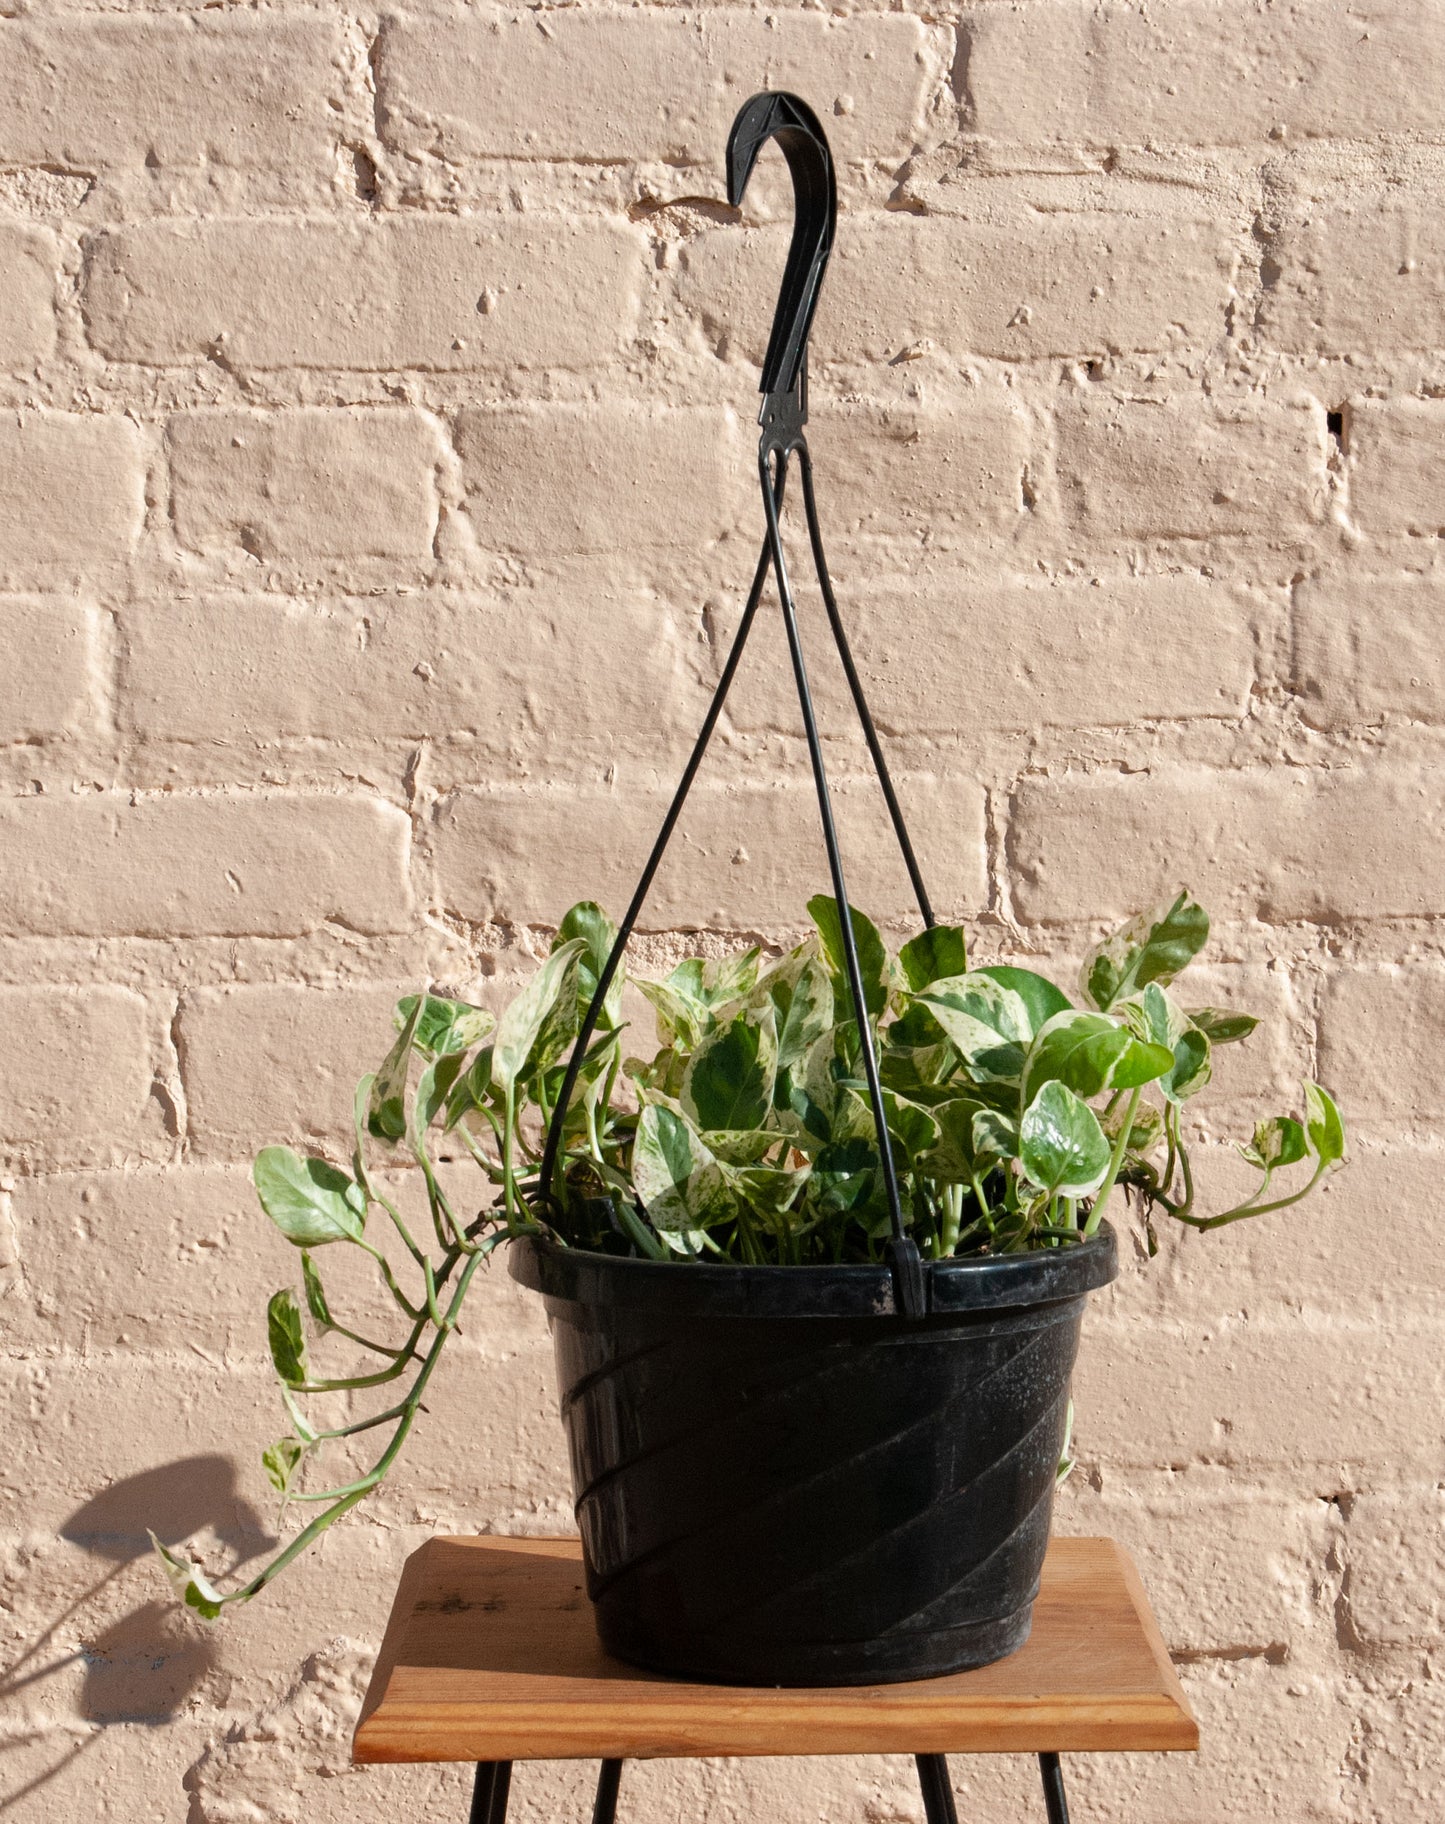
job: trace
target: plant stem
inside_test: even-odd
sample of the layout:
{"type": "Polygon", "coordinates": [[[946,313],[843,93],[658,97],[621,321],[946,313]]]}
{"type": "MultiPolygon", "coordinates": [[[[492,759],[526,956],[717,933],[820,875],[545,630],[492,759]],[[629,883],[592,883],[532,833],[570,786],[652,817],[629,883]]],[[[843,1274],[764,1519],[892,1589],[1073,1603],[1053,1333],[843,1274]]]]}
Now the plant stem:
{"type": "Polygon", "coordinates": [[[1142,1092],[1142,1086],[1132,1089],[1121,1128],[1112,1153],[1108,1170],[1096,1196],[1084,1229],[1085,1238],[1091,1236],[1097,1231],[1128,1145],[1134,1118],[1142,1092]]]}

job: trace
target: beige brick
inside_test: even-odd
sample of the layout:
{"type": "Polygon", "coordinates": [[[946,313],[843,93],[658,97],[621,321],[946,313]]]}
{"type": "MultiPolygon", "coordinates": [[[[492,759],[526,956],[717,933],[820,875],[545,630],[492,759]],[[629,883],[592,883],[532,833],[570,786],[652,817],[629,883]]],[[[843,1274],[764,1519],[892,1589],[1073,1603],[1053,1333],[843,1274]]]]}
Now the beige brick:
{"type": "MultiPolygon", "coordinates": [[[[621,916],[665,813],[671,792],[623,776],[615,789],[464,792],[440,800],[434,814],[438,877],[443,906],[466,918],[555,922],[576,899],[594,898],[621,916]]],[[[793,777],[784,783],[694,789],[640,920],[644,930],[708,925],[752,931],[801,921],[808,896],[830,889],[811,782],[793,777]]],[[[903,777],[895,783],[939,911],[975,910],[986,900],[982,792],[970,779],[903,777]]],[[[906,876],[895,850],[875,784],[842,778],[832,784],[851,901],[881,921],[914,916],[906,876]]]]}
{"type": "Polygon", "coordinates": [[[147,1525],[169,1532],[169,1511],[197,1513],[193,1526],[209,1523],[225,1538],[239,1533],[250,1550],[258,1549],[263,1521],[244,1495],[265,1499],[258,1453],[288,1428],[262,1332],[258,1331],[248,1359],[226,1363],[187,1351],[161,1356],[110,1350],[81,1358],[70,1354],[24,1362],[8,1357],[0,1368],[0,1418],[10,1445],[0,1466],[0,1528],[11,1534],[87,1533],[96,1502],[107,1530],[95,1543],[143,1538],[147,1525]],[[162,1472],[187,1458],[205,1474],[202,1503],[189,1497],[184,1476],[162,1472]],[[218,1446],[242,1466],[239,1488],[214,1474],[218,1446]]]}
{"type": "Polygon", "coordinates": [[[1366,1489],[1350,1504],[1343,1553],[1347,1578],[1345,1590],[1350,1620],[1357,1634],[1368,1644],[1434,1646],[1445,1627],[1445,1487],[1366,1489]]]}
{"type": "Polygon", "coordinates": [[[72,600],[20,597],[0,600],[0,649],[7,657],[0,669],[0,743],[34,741],[77,732],[91,713],[91,661],[96,632],[92,611],[72,600]]]}
{"type": "Polygon", "coordinates": [[[801,90],[826,120],[835,155],[841,159],[904,157],[922,131],[925,106],[943,76],[941,36],[913,17],[866,15],[843,19],[795,11],[764,14],[723,7],[689,17],[656,7],[617,13],[560,12],[541,29],[532,18],[470,13],[387,21],[376,66],[379,118],[386,143],[412,157],[537,157],[716,165],[735,113],[751,93],[764,88],[801,90]]]}
{"type": "Polygon", "coordinates": [[[75,988],[37,986],[0,986],[0,1027],[9,1037],[0,1054],[0,1144],[27,1155],[65,1160],[133,1154],[154,1138],[158,1124],[147,1119],[152,1077],[150,1057],[150,1018],[144,999],[127,988],[103,985],[75,988]]]}
{"type": "MultiPolygon", "coordinates": [[[[873,716],[886,732],[947,735],[959,729],[1113,726],[1149,721],[1244,715],[1254,674],[1252,623],[1260,617],[1258,601],[1195,577],[1102,578],[1031,583],[930,571],[916,583],[861,585],[839,602],[873,716]],[[1151,654],[1147,666],[1136,662],[1140,649],[1151,654]]],[[[755,660],[728,713],[736,727],[802,730],[781,632],[764,625],[751,636],[769,656],[755,660]]],[[[852,734],[851,699],[821,614],[811,617],[805,631],[814,699],[824,731],[852,734]]]]}
{"type": "Polygon", "coordinates": [[[349,1153],[354,1089],[359,1078],[379,1065],[394,1037],[392,1013],[397,997],[420,984],[388,983],[311,988],[287,984],[245,984],[188,991],[182,1002],[178,1031],[191,1146],[198,1157],[247,1158],[263,1144],[282,1143],[304,1146],[324,1140],[340,1146],[339,1158],[349,1153]]]}
{"type": "Polygon", "coordinates": [[[1445,664],[1437,632],[1445,606],[1445,585],[1436,577],[1355,576],[1331,572],[1302,584],[1295,593],[1292,683],[1307,720],[1317,727],[1332,729],[1397,717],[1434,726],[1445,720],[1445,664]]]}
{"type": "Polygon", "coordinates": [[[1156,1468],[1195,1463],[1289,1471],[1296,1479],[1317,1475],[1438,1475],[1443,1455],[1438,1429],[1420,1423],[1422,1412],[1435,1410],[1445,1390],[1441,1334],[1427,1323],[1379,1324],[1288,1313],[1267,1318],[1228,1317],[1209,1327],[1182,1322],[1089,1323],[1073,1383],[1077,1412],[1108,1478],[1111,1464],[1156,1468]]]}
{"type": "MultiPolygon", "coordinates": [[[[223,773],[227,758],[286,741],[454,740],[465,742],[497,760],[522,760],[538,751],[601,757],[628,750],[656,758],[669,737],[694,729],[703,714],[702,689],[689,677],[684,633],[664,601],[625,580],[564,575],[504,594],[481,596],[440,593],[309,602],[250,595],[147,602],[122,614],[124,721],[144,741],[196,744],[223,773]]],[[[184,763],[193,773],[207,762],[194,752],[184,763]]]]}
{"type": "Polygon", "coordinates": [[[0,224],[0,369],[20,370],[42,360],[53,351],[55,341],[54,294],[59,255],[54,236],[38,229],[0,224]]]}
{"type": "Polygon", "coordinates": [[[1445,342],[1445,239],[1430,198],[1395,201],[1379,192],[1361,201],[1315,205],[1291,214],[1268,242],[1268,253],[1279,275],[1263,294],[1257,328],[1269,345],[1293,352],[1350,354],[1440,348],[1445,342]]]}
{"type": "MultiPolygon", "coordinates": [[[[1032,520],[1028,501],[1037,498],[1038,477],[1031,461],[1034,434],[1027,414],[1004,389],[982,389],[929,404],[860,402],[819,410],[809,428],[825,540],[844,534],[924,540],[930,549],[949,550],[1003,536],[1024,535],[1032,520]]],[[[794,487],[793,519],[801,526],[799,490],[794,487]]]]}
{"type": "Polygon", "coordinates": [[[1350,407],[1350,511],[1358,527],[1370,536],[1404,533],[1436,539],[1445,525],[1445,483],[1441,457],[1445,455],[1445,403],[1420,398],[1389,401],[1362,400],[1350,407]]]}
{"type": "Polygon", "coordinates": [[[61,166],[80,170],[146,166],[167,173],[198,167],[253,167],[326,173],[336,129],[328,104],[338,90],[336,22],[323,12],[302,12],[286,18],[213,13],[5,20],[0,31],[0,164],[61,166]]]}
{"type": "Polygon", "coordinates": [[[1343,11],[1324,0],[1308,0],[1286,9],[1185,0],[1143,13],[1117,0],[1096,7],[1084,0],[1022,0],[1022,4],[973,8],[964,17],[969,118],[976,132],[1003,140],[1030,143],[1248,145],[1268,139],[1319,136],[1352,139],[1412,132],[1435,136],[1440,122],[1430,100],[1445,72],[1445,21],[1428,0],[1343,11]]]}
{"type": "Polygon", "coordinates": [[[404,931],[411,924],[408,867],[410,824],[402,810],[366,797],[286,794],[132,796],[101,792],[82,796],[17,798],[0,804],[0,930],[10,933],[179,936],[299,935],[332,920],[362,932],[404,931]]]}
{"type": "Polygon", "coordinates": [[[0,574],[20,575],[112,565],[122,561],[133,546],[143,521],[145,465],[141,435],[125,417],[27,413],[0,416],[0,574]]]}
{"type": "Polygon", "coordinates": [[[756,467],[735,414],[725,408],[651,408],[610,403],[601,409],[564,403],[465,410],[457,417],[456,446],[463,464],[468,516],[479,546],[541,559],[560,554],[681,545],[692,551],[734,527],[756,488],[756,467]]]}
{"type": "MultiPolygon", "coordinates": [[[[818,359],[884,363],[922,342],[958,358],[979,355],[1014,360],[1165,348],[1180,340],[1211,343],[1223,334],[1233,261],[1226,232],[1215,222],[1078,212],[989,222],[896,214],[846,221],[833,253],[811,344],[818,359]]],[[[774,226],[743,233],[724,227],[685,243],[680,258],[679,301],[701,317],[712,337],[751,364],[762,361],[789,228],[774,226]]]]}
{"type": "Polygon", "coordinates": [[[1367,1688],[1356,1695],[1349,1791],[1354,1807],[1352,1817],[1368,1824],[1376,1819],[1428,1821],[1439,1806],[1439,1744],[1445,1740],[1445,1694],[1432,1664],[1436,1640],[1426,1654],[1411,1655],[1406,1668],[1383,1667],[1367,1688]]]}
{"type": "Polygon", "coordinates": [[[1373,966],[1357,963],[1332,975],[1322,1001],[1320,1020],[1321,1070],[1349,1096],[1352,1113],[1361,1121],[1416,1125],[1437,1132],[1445,1123],[1445,1088],[1438,1066],[1445,1037],[1445,972],[1433,965],[1373,966]]]}
{"type": "Polygon", "coordinates": [[[113,360],[161,365],[202,360],[217,352],[242,370],[279,368],[473,370],[581,368],[619,359],[633,333],[647,264],[645,236],[633,227],[529,215],[497,217],[442,217],[380,222],[163,222],[99,235],[89,246],[84,302],[90,342],[113,360]]]}
{"type": "Polygon", "coordinates": [[[1300,539],[1322,518],[1326,498],[1324,414],[1316,408],[1180,399],[1152,402],[1107,398],[1072,400],[1058,412],[1058,468],[1062,496],[1080,533],[1099,538],[1195,538],[1239,536],[1300,539]]]}
{"type": "Polygon", "coordinates": [[[1445,840],[1435,834],[1441,783],[1433,770],[1376,764],[1369,769],[1272,768],[1221,775],[1201,767],[1165,767],[1146,773],[1105,773],[1026,780],[1016,792],[1009,847],[1016,901],[1025,918],[1051,922],[1082,918],[1122,918],[1188,885],[1216,917],[1258,917],[1274,921],[1423,916],[1440,910],[1445,840]]]}
{"type": "MultiPolygon", "coordinates": [[[[1054,1520],[1058,1534],[1114,1537],[1135,1559],[1170,1651],[1190,1665],[1215,1657],[1266,1657],[1278,1664],[1309,1650],[1314,1636],[1334,1623],[1320,1599],[1318,1579],[1341,1519],[1330,1503],[1296,1490],[1244,1485],[1238,1475],[1210,1465],[1191,1465],[1176,1471],[1109,1475],[1095,1488],[1085,1474],[1074,1474],[1062,1489],[1054,1520]]],[[[1091,1455],[1093,1428],[1081,1423],[1074,1440],[1085,1465],[1091,1455]]]]}
{"type": "MultiPolygon", "coordinates": [[[[1140,1258],[1122,1210],[1116,1212],[1123,1245],[1119,1286],[1099,1300],[1112,1318],[1153,1317],[1198,1327],[1300,1307],[1319,1320],[1372,1321],[1387,1330],[1404,1310],[1433,1322],[1445,1317],[1445,1290],[1435,1269],[1438,1192],[1445,1157],[1435,1148],[1364,1139],[1353,1085],[1321,1068],[1324,1084],[1338,1095],[1347,1129],[1347,1166],[1331,1173],[1300,1204],[1206,1234],[1193,1233],[1160,1214],[1154,1222],[1161,1250],[1153,1261],[1140,1258]],[[1341,1271],[1360,1249],[1361,1237],[1368,1237],[1369,1271],[1341,1271]]],[[[1248,1138],[1256,1118],[1276,1112],[1303,1115],[1298,1080],[1288,1095],[1263,1097],[1218,1124],[1219,1142],[1192,1147],[1198,1214],[1225,1212],[1255,1194],[1260,1175],[1237,1155],[1234,1144],[1248,1138]]],[[[1281,1174],[1271,1194],[1284,1194],[1309,1182],[1310,1169],[1303,1163],[1281,1174]]],[[[1222,1072],[1235,1060],[1218,1060],[1222,1072]]]]}
{"type": "Polygon", "coordinates": [[[439,514],[435,474],[442,452],[438,428],[421,413],[403,410],[310,408],[282,413],[208,411],[170,418],[166,435],[172,467],[172,506],[176,530],[183,543],[196,551],[242,551],[264,560],[309,561],[367,557],[417,560],[429,556],[439,514]]]}

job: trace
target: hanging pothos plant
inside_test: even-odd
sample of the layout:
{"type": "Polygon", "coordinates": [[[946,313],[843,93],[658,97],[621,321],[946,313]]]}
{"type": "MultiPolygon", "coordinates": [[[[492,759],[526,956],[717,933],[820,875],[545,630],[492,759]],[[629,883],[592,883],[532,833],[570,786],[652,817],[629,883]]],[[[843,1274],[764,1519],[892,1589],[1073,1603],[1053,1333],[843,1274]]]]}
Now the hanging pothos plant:
{"type": "MultiPolygon", "coordinates": [[[[379,1068],[357,1085],[350,1169],[276,1145],[258,1155],[253,1172],[263,1210],[300,1252],[302,1300],[285,1288],[268,1302],[268,1341],[292,1429],[263,1454],[267,1476],[286,1499],[321,1510],[257,1576],[225,1595],[159,1540],[155,1545],[185,1602],[209,1618],[250,1597],[385,1477],[401,1449],[478,1266],[502,1240],[530,1233],[576,1248],[678,1263],[814,1264],[881,1261],[890,1230],[879,1146],[845,979],[838,903],[823,896],[808,902],[815,933],[786,955],[684,960],[664,981],[634,980],[655,1009],[659,1050],[647,1060],[626,1054],[621,972],[613,982],[568,1110],[553,1183],[538,1182],[541,1147],[571,1048],[616,934],[597,905],[580,903],[564,919],[546,961],[502,1014],[427,993],[397,1003],[397,1037],[379,1068]],[[341,1241],[368,1254],[399,1313],[399,1333],[386,1343],[363,1337],[333,1316],[314,1253],[341,1241]],[[386,1427],[387,1443],[365,1474],[341,1487],[310,1489],[304,1469],[327,1442],[386,1427]],[[379,1412],[327,1428],[303,1400],[400,1384],[406,1392],[379,1412]],[[408,1161],[420,1170],[432,1232],[418,1240],[376,1171],[408,1161]],[[328,1377],[308,1360],[306,1315],[315,1339],[333,1335],[379,1360],[373,1371],[328,1377]],[[464,1152],[477,1163],[489,1196],[479,1214],[458,1209],[435,1164],[464,1152]]],[[[1117,1192],[1132,1200],[1152,1255],[1157,1215],[1206,1231],[1295,1204],[1344,1158],[1344,1127],[1329,1094],[1307,1081],[1302,1112],[1263,1119],[1240,1150],[1260,1181],[1243,1203],[1206,1215],[1197,1206],[1181,1111],[1211,1078],[1215,1052],[1252,1034],[1254,1017],[1186,1003],[1170,987],[1208,937],[1207,913],[1183,892],[1170,906],[1129,921],[1085,958],[1077,1004],[1044,976],[1009,965],[968,966],[963,930],[936,925],[891,954],[868,918],[851,913],[905,1214],[922,1255],[933,1259],[1069,1247],[1095,1232],[1117,1192]],[[1281,1190],[1276,1176],[1298,1165],[1303,1181],[1281,1190]]]]}

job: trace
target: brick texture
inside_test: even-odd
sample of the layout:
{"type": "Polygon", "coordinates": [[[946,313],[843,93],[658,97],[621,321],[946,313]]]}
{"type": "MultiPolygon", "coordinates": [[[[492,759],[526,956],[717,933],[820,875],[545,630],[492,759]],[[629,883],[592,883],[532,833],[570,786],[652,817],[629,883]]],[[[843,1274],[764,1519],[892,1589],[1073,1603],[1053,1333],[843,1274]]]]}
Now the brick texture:
{"type": "Polygon", "coordinates": [[[358,796],[162,795],[141,799],[101,793],[53,800],[50,796],[11,799],[0,812],[0,932],[23,934],[226,936],[245,933],[280,936],[310,932],[330,919],[369,933],[405,929],[410,917],[407,859],[410,829],[406,816],[392,805],[358,796]]]}
{"type": "Polygon", "coordinates": [[[110,570],[131,552],[140,531],[144,513],[145,451],[136,425],[120,417],[46,413],[0,418],[0,573],[18,577],[110,570]]]}
{"type": "MultiPolygon", "coordinates": [[[[530,10],[451,0],[362,8],[160,0],[0,1],[0,1664],[9,1668],[5,1824],[89,1824],[98,1807],[163,1824],[465,1815],[464,1769],[351,1770],[345,1744],[402,1558],[437,1529],[565,1533],[574,1526],[544,1313],[497,1260],[482,1274],[396,1477],[266,1596],[200,1633],[169,1605],[144,1530],[190,1539],[224,1579],[289,1529],[259,1460],[287,1423],[266,1358],[265,1301],[300,1265],[257,1205],[249,1161],[269,1141],[348,1158],[352,1088],[385,1052],[395,997],[428,980],[497,1008],[519,989],[570,902],[625,904],[722,668],[759,553],[758,381],[794,217],[785,159],[767,146],[737,210],[727,205],[726,134],[746,96],[791,87],[814,107],[832,143],[841,210],[812,336],[808,434],[835,589],[938,913],[968,921],[975,960],[1010,959],[1067,984],[1107,924],[1191,886],[1214,918],[1185,998],[1264,1016],[1189,1108],[1201,1209],[1219,1210],[1255,1184],[1238,1144],[1318,1077],[1346,1112],[1351,1160],[1309,1203],[1203,1236],[1162,1220],[1154,1259],[1119,1202],[1120,1279],[1092,1299],[1076,1384],[1079,1469],[1059,1497],[1060,1528],[1119,1536],[1137,1556],[1206,1739],[1201,1756],[1075,1757],[1075,1811],[1140,1824],[1438,1824],[1442,1285],[1438,1246],[1445,1026],[1445,565],[1444,9],[1434,0],[975,0],[961,8],[577,3],[530,10]]],[[[827,869],[774,586],[641,922],[642,965],[795,937],[827,869]]],[[[911,1763],[873,1758],[630,1767],[623,1807],[636,1824],[818,1815],[863,1824],[918,1814],[911,1763]]],[[[796,464],[782,520],[853,897],[900,938],[918,923],[813,582],[796,464]]],[[[1032,1816],[1038,1776],[1020,1757],[953,1757],[961,1816],[1032,1816]]],[[[333,1309],[363,1335],[394,1334],[374,1261],[317,1251],[333,1309]]],[[[586,1816],[583,1768],[519,1769],[518,1818],[586,1816]]],[[[424,1184],[378,1146],[371,1163],[425,1234],[424,1184]]],[[[468,1160],[438,1162],[465,1211],[492,1196],[468,1160]]],[[[645,1050],[653,1015],[634,987],[624,1014],[645,1050]]],[[[358,1346],[330,1336],[312,1351],[349,1368],[358,1346]]]]}
{"type": "Polygon", "coordinates": [[[504,218],[491,224],[473,218],[349,224],[327,222],[158,224],[98,236],[88,258],[85,310],[91,340],[101,352],[119,361],[161,365],[203,360],[218,352],[241,368],[486,369],[588,368],[618,357],[627,345],[645,268],[642,235],[625,227],[504,218]],[[581,282],[593,304],[586,313],[575,309],[571,287],[581,282]]]}
{"type": "Polygon", "coordinates": [[[435,469],[441,452],[436,429],[421,415],[410,411],[314,409],[283,414],[209,412],[172,418],[166,432],[173,477],[172,511],[179,540],[191,549],[302,563],[346,558],[419,559],[429,555],[437,524],[435,469]]]}

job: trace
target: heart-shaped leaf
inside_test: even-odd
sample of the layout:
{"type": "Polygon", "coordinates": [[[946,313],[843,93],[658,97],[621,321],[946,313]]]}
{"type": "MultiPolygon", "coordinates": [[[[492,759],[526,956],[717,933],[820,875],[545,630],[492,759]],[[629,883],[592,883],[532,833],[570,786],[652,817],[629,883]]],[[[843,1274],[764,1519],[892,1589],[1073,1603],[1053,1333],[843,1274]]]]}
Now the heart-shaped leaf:
{"type": "Polygon", "coordinates": [[[1118,1000],[1135,993],[1152,981],[1170,982],[1202,948],[1210,932],[1207,912],[1184,891],[1169,906],[1130,919],[1085,957],[1080,980],[1086,997],[1099,1011],[1106,1011],[1118,1000]]]}
{"type": "Polygon", "coordinates": [[[285,1385],[293,1388],[303,1385],[307,1379],[306,1353],[300,1311],[290,1290],[283,1289],[273,1295],[267,1306],[268,1339],[272,1361],[278,1376],[285,1385]]]}
{"type": "MultiPolygon", "coordinates": [[[[580,956],[577,980],[579,1022],[589,1008],[617,937],[617,928],[597,904],[586,900],[575,905],[564,915],[553,948],[554,952],[573,939],[581,938],[586,946],[580,956]]],[[[605,1029],[615,1028],[620,1020],[624,982],[623,971],[620,965],[609,985],[598,1024],[605,1029]]]]}
{"type": "Polygon", "coordinates": [[[253,1178],[263,1209],[285,1237],[300,1248],[312,1248],[339,1240],[362,1240],[367,1202],[357,1183],[322,1158],[302,1158],[287,1146],[263,1148],[253,1164],[253,1178]]]}
{"type": "Polygon", "coordinates": [[[1062,1081],[1052,1080],[1045,1083],[1024,1113],[1019,1126],[1020,1159],[1027,1177],[1045,1194],[1078,1198],[1091,1195],[1101,1185],[1110,1165],[1110,1147],[1094,1112],[1062,1081]]]}
{"type": "Polygon", "coordinates": [[[1311,1153],[1325,1166],[1341,1161],[1345,1152],[1345,1135],[1342,1119],[1333,1100],[1320,1085],[1307,1081],[1304,1086],[1306,1110],[1305,1129],[1311,1153]]]}
{"type": "Polygon", "coordinates": [[[736,1205],[720,1164],[687,1120],[669,1108],[649,1103],[639,1117],[633,1149],[632,1180],[654,1227],[661,1231],[703,1229],[736,1216],[736,1205]]]}
{"type": "MultiPolygon", "coordinates": [[[[415,1047],[435,1057],[469,1050],[495,1029],[495,1017],[487,1010],[468,1003],[427,994],[424,998],[421,1013],[414,1030],[415,1047]]],[[[405,1030],[417,1005],[418,996],[406,996],[397,1003],[396,1018],[399,1030],[405,1030]]]]}
{"type": "Polygon", "coordinates": [[[744,1129],[762,1126],[772,1102],[777,1053],[771,1005],[760,1019],[740,1015],[705,1038],[692,1056],[684,1075],[680,1100],[687,1117],[700,1129],[744,1129]]]}
{"type": "Polygon", "coordinates": [[[962,975],[967,969],[966,940],[962,926],[935,925],[903,945],[898,958],[907,988],[916,994],[940,979],[962,975]]]}
{"type": "Polygon", "coordinates": [[[492,1049],[492,1082],[501,1093],[514,1090],[518,1082],[555,1063],[577,1026],[576,996],[580,959],[587,948],[587,939],[578,936],[565,942],[555,949],[500,1017],[492,1049]]]}
{"type": "Polygon", "coordinates": [[[1173,1051],[1135,1037],[1125,1024],[1102,1013],[1072,1011],[1056,1015],[1045,1023],[1030,1048],[1022,1070],[1020,1105],[1027,1109],[1045,1082],[1058,1081],[1086,1100],[1107,1089],[1134,1088],[1159,1078],[1174,1067],[1173,1051]]]}
{"type": "MultiPolygon", "coordinates": [[[[876,1019],[887,1005],[891,971],[887,950],[877,929],[865,915],[850,907],[849,914],[867,1013],[876,1019]]],[[[832,976],[836,1006],[843,1017],[851,1018],[855,1015],[847,976],[842,922],[837,901],[829,896],[819,895],[809,900],[807,909],[818,931],[832,976]]]]}

